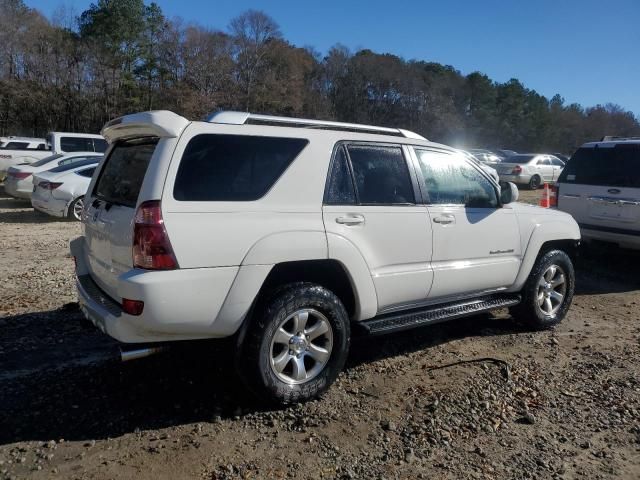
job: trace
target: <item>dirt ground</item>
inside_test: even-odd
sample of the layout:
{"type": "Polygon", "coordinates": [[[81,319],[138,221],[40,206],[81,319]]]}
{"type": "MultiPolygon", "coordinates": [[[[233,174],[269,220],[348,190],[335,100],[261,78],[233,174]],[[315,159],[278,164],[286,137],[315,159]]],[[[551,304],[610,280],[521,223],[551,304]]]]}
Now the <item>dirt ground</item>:
{"type": "MultiPolygon", "coordinates": [[[[503,311],[384,337],[354,339],[346,370],[322,399],[287,409],[270,410],[241,390],[226,349],[216,343],[203,342],[150,358],[120,365],[114,358],[118,347],[84,320],[76,308],[68,241],[81,232],[78,224],[37,215],[27,204],[8,199],[0,188],[0,479],[120,479],[357,478],[514,479],[527,478],[580,479],[640,479],[640,255],[606,248],[584,250],[577,265],[577,295],[567,318],[555,331],[531,332],[522,328],[503,311]]],[[[523,192],[524,200],[536,201],[537,193],[523,192]]]]}

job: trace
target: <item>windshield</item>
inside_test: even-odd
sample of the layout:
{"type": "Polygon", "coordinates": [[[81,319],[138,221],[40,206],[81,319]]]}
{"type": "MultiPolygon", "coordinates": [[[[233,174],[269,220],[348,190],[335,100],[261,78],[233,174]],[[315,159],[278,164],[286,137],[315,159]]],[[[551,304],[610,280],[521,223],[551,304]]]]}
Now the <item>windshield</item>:
{"type": "Polygon", "coordinates": [[[60,158],[64,155],[60,154],[57,154],[47,157],[46,157],[38,161],[34,162],[30,164],[31,166],[38,167],[43,166],[60,158]]]}
{"type": "Polygon", "coordinates": [[[157,137],[148,138],[144,138],[118,142],[112,150],[102,169],[94,190],[94,195],[98,198],[108,202],[131,207],[135,207],[145,174],[151,158],[158,142],[157,137]]]}
{"type": "Polygon", "coordinates": [[[603,186],[640,188],[640,176],[637,172],[640,167],[640,144],[619,144],[612,148],[581,148],[577,150],[566,165],[560,177],[558,182],[603,186]]]}

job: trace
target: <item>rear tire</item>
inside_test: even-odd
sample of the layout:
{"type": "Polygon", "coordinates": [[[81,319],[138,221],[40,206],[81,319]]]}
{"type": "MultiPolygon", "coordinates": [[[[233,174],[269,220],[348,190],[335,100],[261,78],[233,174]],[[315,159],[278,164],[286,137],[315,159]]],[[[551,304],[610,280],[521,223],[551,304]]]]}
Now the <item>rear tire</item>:
{"type": "Polygon", "coordinates": [[[551,250],[539,256],[535,263],[522,291],[522,302],[510,310],[515,319],[534,329],[545,329],[550,328],[558,324],[564,319],[571,304],[575,287],[575,274],[573,265],[569,256],[563,250],[551,250]]]}
{"type": "Polygon", "coordinates": [[[537,175],[535,175],[531,177],[531,178],[528,185],[530,190],[537,190],[541,184],[541,178],[537,175]]]}
{"type": "Polygon", "coordinates": [[[279,404],[288,404],[310,400],[321,395],[330,387],[343,367],[347,357],[350,341],[350,327],[348,315],[341,301],[334,293],[319,285],[308,283],[293,283],[279,289],[258,306],[252,323],[249,327],[238,357],[239,368],[246,386],[260,398],[279,404]]]}
{"type": "Polygon", "coordinates": [[[69,219],[79,221],[81,221],[81,216],[82,214],[84,197],[82,196],[75,199],[69,206],[67,215],[69,219]]]}

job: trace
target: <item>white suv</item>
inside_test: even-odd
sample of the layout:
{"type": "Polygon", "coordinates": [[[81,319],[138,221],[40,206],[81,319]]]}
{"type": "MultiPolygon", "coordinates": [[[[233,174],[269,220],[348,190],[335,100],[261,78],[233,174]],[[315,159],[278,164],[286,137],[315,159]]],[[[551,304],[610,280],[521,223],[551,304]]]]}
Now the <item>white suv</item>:
{"type": "Polygon", "coordinates": [[[546,328],[563,320],[574,293],[574,272],[571,259],[580,237],[578,224],[566,213],[515,203],[517,188],[506,183],[502,191],[486,172],[458,151],[398,129],[227,112],[216,113],[206,122],[191,122],[169,111],[133,114],[109,122],[102,132],[111,144],[87,191],[83,216],[84,236],[72,241],[71,250],[76,262],[79,303],[88,319],[120,342],[146,344],[124,352],[124,359],[156,352],[163,341],[235,337],[238,367],[247,385],[264,398],[286,404],[320,395],[335,380],[347,357],[352,326],[376,335],[504,307],[513,307],[516,315],[534,327],[546,328]]]}
{"type": "Polygon", "coordinates": [[[600,142],[592,142],[585,144],[574,153],[557,182],[558,208],[571,214],[578,222],[584,238],[589,241],[596,240],[613,243],[625,248],[640,249],[640,137],[626,139],[622,138],[606,138],[600,142]]]}

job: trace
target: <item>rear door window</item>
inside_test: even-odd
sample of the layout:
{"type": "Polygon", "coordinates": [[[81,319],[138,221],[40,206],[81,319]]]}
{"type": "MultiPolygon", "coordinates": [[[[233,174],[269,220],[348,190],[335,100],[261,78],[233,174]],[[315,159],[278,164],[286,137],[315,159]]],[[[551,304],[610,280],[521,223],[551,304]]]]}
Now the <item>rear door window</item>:
{"type": "Polygon", "coordinates": [[[348,145],[347,150],[352,166],[358,200],[359,204],[381,204],[385,205],[398,204],[415,204],[415,197],[408,167],[400,146],[354,145],[348,145]]]}
{"type": "Polygon", "coordinates": [[[566,165],[560,177],[558,182],[599,186],[622,187],[640,188],[640,176],[638,172],[640,168],[640,144],[619,144],[612,148],[581,148],[577,150],[566,165]]]}
{"type": "MultiPolygon", "coordinates": [[[[135,207],[148,165],[158,142],[157,138],[148,138],[136,139],[117,142],[105,162],[93,192],[94,196],[107,202],[130,207],[135,207]]],[[[67,166],[73,167],[74,163],[67,166]]]]}
{"type": "Polygon", "coordinates": [[[178,169],[174,186],[174,199],[181,201],[252,201],[263,197],[308,143],[307,139],[237,135],[203,134],[196,136],[189,141],[178,169]]]}

